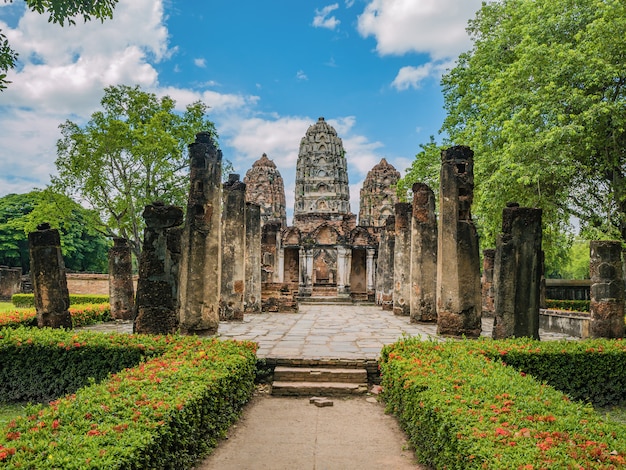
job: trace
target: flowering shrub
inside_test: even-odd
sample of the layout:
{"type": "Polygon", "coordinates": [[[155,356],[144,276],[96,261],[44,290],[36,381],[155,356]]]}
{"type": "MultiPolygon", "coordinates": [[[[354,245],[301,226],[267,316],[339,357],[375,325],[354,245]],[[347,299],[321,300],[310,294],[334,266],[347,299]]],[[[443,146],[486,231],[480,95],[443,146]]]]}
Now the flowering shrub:
{"type": "MultiPolygon", "coordinates": [[[[397,415],[422,461],[436,468],[457,469],[609,469],[626,468],[626,426],[605,423],[589,404],[573,401],[565,394],[506,364],[511,350],[524,350],[531,354],[545,347],[566,349],[580,342],[543,343],[526,340],[510,341],[424,342],[414,339],[405,339],[383,349],[381,361],[382,384],[388,409],[397,415]]],[[[626,351],[620,342],[622,357],[626,351]]]]}
{"type": "MultiPolygon", "coordinates": [[[[72,323],[74,327],[86,326],[92,324],[110,320],[110,307],[108,303],[102,304],[82,304],[71,306],[69,312],[72,318],[72,323]]],[[[12,311],[0,312],[0,327],[7,327],[14,328],[20,326],[36,326],[36,312],[34,308],[31,309],[17,309],[12,311]]]]}
{"type": "MultiPolygon", "coordinates": [[[[256,344],[248,342],[223,341],[193,337],[100,334],[84,332],[78,333],[60,330],[19,328],[0,330],[0,354],[4,355],[4,349],[21,350],[28,356],[33,349],[42,348],[51,353],[54,349],[65,358],[67,371],[75,370],[74,365],[81,362],[80,356],[92,350],[109,348],[119,354],[111,354],[107,360],[118,372],[97,384],[92,378],[88,385],[51,403],[48,407],[30,406],[25,416],[12,420],[5,429],[0,429],[0,467],[5,468],[69,469],[108,468],[189,468],[198,457],[207,453],[225,432],[253,391],[256,344]],[[137,366],[120,370],[121,357],[126,358],[141,352],[137,366]],[[123,351],[134,351],[127,355],[123,351]]],[[[38,364],[49,362],[49,357],[40,354],[38,364]]]]}

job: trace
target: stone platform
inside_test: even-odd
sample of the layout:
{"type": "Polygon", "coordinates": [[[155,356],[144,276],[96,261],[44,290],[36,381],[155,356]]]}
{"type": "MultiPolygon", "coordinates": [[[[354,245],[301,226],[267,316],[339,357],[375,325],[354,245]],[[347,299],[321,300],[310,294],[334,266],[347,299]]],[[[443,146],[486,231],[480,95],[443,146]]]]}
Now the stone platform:
{"type": "MultiPolygon", "coordinates": [[[[258,357],[267,359],[271,363],[279,363],[284,360],[305,362],[320,361],[363,361],[369,364],[376,361],[383,346],[395,342],[404,336],[417,336],[424,340],[431,338],[444,339],[436,335],[436,324],[420,323],[410,323],[408,317],[398,316],[377,306],[365,305],[327,305],[301,304],[299,313],[274,313],[246,314],[243,321],[230,321],[220,322],[218,336],[225,339],[252,340],[259,344],[258,357]]],[[[84,328],[94,331],[132,333],[132,322],[111,322],[84,328]]],[[[566,339],[571,340],[580,339],[566,335],[551,333],[540,330],[542,340],[566,339]]],[[[493,323],[492,318],[482,318],[482,335],[490,337],[493,323]]]]}

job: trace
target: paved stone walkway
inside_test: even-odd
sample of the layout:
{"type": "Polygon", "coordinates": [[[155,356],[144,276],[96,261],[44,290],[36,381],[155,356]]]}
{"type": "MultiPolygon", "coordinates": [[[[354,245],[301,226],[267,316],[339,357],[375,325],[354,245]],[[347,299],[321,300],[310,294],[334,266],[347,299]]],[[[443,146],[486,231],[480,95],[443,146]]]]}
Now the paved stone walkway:
{"type": "MultiPolygon", "coordinates": [[[[383,345],[394,343],[403,336],[418,336],[423,339],[438,338],[435,324],[411,324],[408,317],[395,316],[392,312],[384,311],[378,306],[366,305],[311,304],[301,304],[299,313],[267,313],[246,315],[242,322],[220,322],[218,336],[227,339],[252,340],[259,344],[257,355],[261,358],[338,359],[377,359],[383,345]]],[[[84,328],[97,331],[132,333],[132,322],[111,322],[84,328]]],[[[540,331],[540,336],[543,340],[566,339],[578,339],[562,335],[540,331]]],[[[483,318],[483,336],[491,336],[493,318],[483,318]]]]}
{"type": "MultiPolygon", "coordinates": [[[[196,466],[197,470],[250,470],[265,469],[342,470],[358,468],[365,470],[384,468],[403,469],[427,469],[415,462],[413,454],[406,446],[406,437],[400,430],[394,417],[384,414],[383,406],[374,399],[361,397],[337,400],[333,408],[317,408],[302,399],[265,396],[256,398],[245,410],[244,418],[229,431],[229,439],[221,442],[214,453],[196,466]]],[[[302,304],[299,313],[270,313],[246,315],[242,322],[221,322],[218,335],[226,339],[252,340],[259,344],[257,356],[268,359],[335,359],[376,361],[383,345],[393,343],[405,335],[438,339],[435,324],[411,324],[408,317],[399,317],[372,305],[302,304]]],[[[132,322],[112,322],[85,328],[94,331],[132,333],[132,322]]],[[[482,335],[490,336],[494,320],[484,318],[482,335]]],[[[577,339],[539,331],[542,339],[577,339]]]]}

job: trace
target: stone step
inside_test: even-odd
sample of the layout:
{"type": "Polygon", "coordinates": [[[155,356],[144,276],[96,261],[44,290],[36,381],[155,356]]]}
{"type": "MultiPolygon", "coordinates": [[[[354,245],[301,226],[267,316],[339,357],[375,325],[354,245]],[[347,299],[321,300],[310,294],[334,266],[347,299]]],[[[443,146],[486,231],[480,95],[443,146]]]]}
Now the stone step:
{"type": "Polygon", "coordinates": [[[274,381],[272,388],[272,395],[279,396],[339,396],[363,394],[367,392],[368,388],[366,383],[362,384],[337,382],[292,382],[274,381]]]}
{"type": "Polygon", "coordinates": [[[297,297],[298,303],[309,304],[322,304],[345,305],[354,305],[350,297],[324,296],[310,296],[308,297],[297,297]]]}
{"type": "Polygon", "coordinates": [[[294,381],[303,382],[336,382],[366,384],[368,380],[367,370],[363,368],[339,368],[317,367],[291,367],[277,366],[274,371],[274,380],[281,382],[294,381]]]}

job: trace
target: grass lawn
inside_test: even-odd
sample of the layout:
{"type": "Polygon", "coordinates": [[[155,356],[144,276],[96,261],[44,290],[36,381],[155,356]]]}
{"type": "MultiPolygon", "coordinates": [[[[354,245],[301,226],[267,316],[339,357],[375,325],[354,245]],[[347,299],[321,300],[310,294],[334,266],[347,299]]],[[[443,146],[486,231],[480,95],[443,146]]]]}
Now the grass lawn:
{"type": "Polygon", "coordinates": [[[19,310],[29,310],[29,308],[19,308],[15,307],[12,302],[0,302],[0,313],[3,312],[19,310]]]}
{"type": "Polygon", "coordinates": [[[595,409],[600,415],[604,416],[607,420],[624,424],[626,424],[626,403],[621,406],[611,406],[599,408],[595,409]]]}
{"type": "Polygon", "coordinates": [[[23,415],[25,411],[26,405],[24,404],[2,403],[0,401],[0,429],[4,428],[11,420],[20,415],[23,415]]]}

